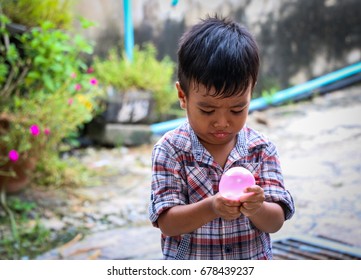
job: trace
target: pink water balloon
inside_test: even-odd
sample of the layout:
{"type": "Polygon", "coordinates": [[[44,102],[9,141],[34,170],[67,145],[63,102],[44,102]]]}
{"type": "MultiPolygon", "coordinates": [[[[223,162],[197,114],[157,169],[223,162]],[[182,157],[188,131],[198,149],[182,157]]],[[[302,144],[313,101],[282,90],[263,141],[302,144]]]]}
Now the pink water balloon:
{"type": "Polygon", "coordinates": [[[255,180],[253,175],[250,171],[245,168],[241,167],[233,167],[223,174],[220,181],[219,186],[219,191],[223,197],[234,200],[239,200],[243,197],[249,196],[252,193],[244,193],[244,189],[250,186],[255,185],[255,180]]]}

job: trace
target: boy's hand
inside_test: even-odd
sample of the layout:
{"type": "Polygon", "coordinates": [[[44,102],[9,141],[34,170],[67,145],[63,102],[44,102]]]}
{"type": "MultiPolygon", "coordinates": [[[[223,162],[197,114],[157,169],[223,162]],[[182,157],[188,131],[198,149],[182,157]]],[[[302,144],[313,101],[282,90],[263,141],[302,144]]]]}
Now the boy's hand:
{"type": "Polygon", "coordinates": [[[248,217],[255,215],[262,206],[265,199],[265,197],[264,192],[262,188],[256,185],[253,185],[255,186],[249,187],[245,190],[245,193],[253,193],[248,196],[245,200],[241,202],[241,206],[239,207],[239,211],[244,215],[248,217]]]}
{"type": "Polygon", "coordinates": [[[217,194],[213,196],[213,200],[212,204],[213,210],[217,215],[226,220],[232,220],[237,218],[241,216],[240,209],[241,203],[240,201],[232,200],[225,198],[219,193],[217,193],[217,194]]]}

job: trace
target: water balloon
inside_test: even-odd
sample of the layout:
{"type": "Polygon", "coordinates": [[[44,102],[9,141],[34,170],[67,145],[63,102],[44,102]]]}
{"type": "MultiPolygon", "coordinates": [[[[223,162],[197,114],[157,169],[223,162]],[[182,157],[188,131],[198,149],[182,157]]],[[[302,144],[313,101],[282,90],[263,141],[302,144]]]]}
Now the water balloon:
{"type": "Polygon", "coordinates": [[[241,167],[232,167],[222,175],[219,185],[219,191],[223,197],[234,200],[239,200],[243,197],[244,198],[248,196],[253,193],[244,193],[244,189],[250,186],[255,185],[255,180],[253,175],[250,171],[245,168],[241,167]]]}

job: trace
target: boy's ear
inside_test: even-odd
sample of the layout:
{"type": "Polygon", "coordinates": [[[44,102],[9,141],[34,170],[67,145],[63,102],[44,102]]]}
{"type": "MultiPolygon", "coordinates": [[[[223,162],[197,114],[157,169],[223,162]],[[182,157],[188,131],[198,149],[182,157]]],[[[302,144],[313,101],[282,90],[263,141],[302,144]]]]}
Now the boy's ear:
{"type": "Polygon", "coordinates": [[[180,103],[180,107],[183,109],[186,109],[186,98],[185,94],[180,85],[179,82],[176,82],[176,86],[178,94],[178,98],[180,103]]]}

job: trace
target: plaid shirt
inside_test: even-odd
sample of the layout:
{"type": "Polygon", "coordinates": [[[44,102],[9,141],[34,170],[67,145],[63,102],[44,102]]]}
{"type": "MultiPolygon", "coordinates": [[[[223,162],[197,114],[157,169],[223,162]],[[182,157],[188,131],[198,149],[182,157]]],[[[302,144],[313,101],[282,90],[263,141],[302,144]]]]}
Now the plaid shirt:
{"type": "MultiPolygon", "coordinates": [[[[199,141],[188,122],[186,122],[178,128],[165,134],[154,147],[152,156],[153,166],[151,201],[149,208],[149,217],[154,226],[158,228],[157,221],[160,214],[171,207],[178,205],[184,205],[197,202],[218,192],[218,184],[223,173],[232,167],[241,166],[251,171],[255,177],[257,185],[261,186],[264,190],[266,201],[280,203],[283,207],[286,219],[291,218],[294,212],[294,204],[291,195],[285,190],[277,153],[275,146],[256,131],[246,127],[239,132],[236,145],[230,154],[225,165],[224,169],[215,162],[212,157],[199,141]]],[[[165,259],[272,259],[272,253],[270,235],[256,228],[246,216],[242,215],[238,218],[230,221],[218,218],[188,234],[172,237],[162,235],[162,251],[165,259]]]]}

